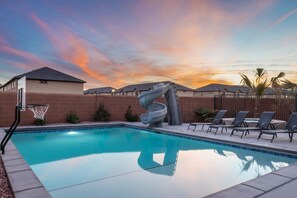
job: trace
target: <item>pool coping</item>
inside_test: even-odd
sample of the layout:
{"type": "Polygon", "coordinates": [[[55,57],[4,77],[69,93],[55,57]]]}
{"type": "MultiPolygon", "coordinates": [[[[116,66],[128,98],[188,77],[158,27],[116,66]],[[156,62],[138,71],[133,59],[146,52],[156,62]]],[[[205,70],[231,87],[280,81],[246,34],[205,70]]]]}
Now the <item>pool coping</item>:
{"type": "MultiPolygon", "coordinates": [[[[6,147],[6,153],[2,157],[3,162],[14,196],[24,198],[40,197],[44,198],[51,197],[49,193],[23,158],[12,141],[9,141],[6,147]]],[[[42,130],[46,131],[64,128],[63,129],[90,128],[123,127],[133,128],[171,135],[193,139],[211,142],[249,149],[279,153],[282,155],[287,155],[297,157],[297,150],[275,148],[261,145],[257,145],[245,142],[241,143],[231,140],[223,140],[210,137],[204,137],[188,134],[181,133],[181,132],[163,128],[151,128],[144,126],[146,125],[140,126],[125,122],[118,122],[116,123],[107,123],[81,124],[71,125],[67,124],[63,125],[43,126],[39,127],[28,127],[24,126],[17,129],[17,131],[23,131],[42,130]]],[[[206,196],[207,197],[235,197],[239,196],[250,197],[259,197],[267,195],[277,188],[293,182],[297,182],[297,162],[289,166],[256,178],[206,196]]],[[[3,127],[0,131],[0,139],[5,134],[3,127]]]]}

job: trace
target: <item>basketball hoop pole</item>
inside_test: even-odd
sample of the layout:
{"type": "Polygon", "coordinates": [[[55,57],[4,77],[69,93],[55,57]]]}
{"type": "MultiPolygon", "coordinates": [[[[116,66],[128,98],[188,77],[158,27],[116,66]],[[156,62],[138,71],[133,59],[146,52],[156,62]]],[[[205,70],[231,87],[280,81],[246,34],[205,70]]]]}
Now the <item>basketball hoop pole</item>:
{"type": "MultiPolygon", "coordinates": [[[[21,101],[15,108],[15,119],[13,123],[5,135],[2,141],[1,142],[1,146],[2,154],[5,154],[5,147],[11,137],[15,131],[20,122],[21,117],[20,114],[21,110],[25,107],[21,104],[23,103],[21,101]]],[[[44,105],[32,104],[27,107],[32,111],[34,112],[34,107],[38,108],[39,107],[45,107],[41,110],[43,111],[37,112],[37,113],[40,113],[36,115],[41,116],[40,112],[41,114],[42,112],[42,119],[44,118],[44,114],[45,114],[49,106],[50,105],[44,105]]],[[[34,114],[35,119],[36,118],[37,118],[35,114],[36,114],[36,111],[34,114]]],[[[41,117],[38,118],[41,119],[41,117]]],[[[21,89],[20,92],[22,91],[21,89]]]]}
{"type": "Polygon", "coordinates": [[[15,130],[20,122],[20,112],[22,108],[22,107],[19,103],[17,106],[16,104],[15,111],[15,119],[13,123],[9,129],[1,142],[1,146],[2,154],[5,154],[5,147],[15,130]]]}
{"type": "MultiPolygon", "coordinates": [[[[15,119],[13,123],[5,135],[1,142],[1,146],[0,149],[2,150],[2,154],[5,154],[5,147],[8,142],[15,131],[20,122],[21,117],[20,113],[21,111],[25,111],[26,107],[26,75],[18,80],[18,86],[17,84],[18,89],[17,94],[17,101],[15,109],[15,119]]],[[[43,119],[45,114],[49,107],[49,105],[41,104],[30,104],[32,105],[28,105],[28,107],[34,114],[34,118],[39,118],[43,119]]]]}
{"type": "Polygon", "coordinates": [[[5,154],[5,147],[12,135],[16,129],[20,122],[20,112],[25,110],[26,104],[26,76],[25,76],[17,80],[17,89],[18,87],[17,94],[17,101],[15,109],[15,119],[13,123],[5,135],[1,142],[1,146],[0,149],[2,150],[2,154],[5,154]]]}

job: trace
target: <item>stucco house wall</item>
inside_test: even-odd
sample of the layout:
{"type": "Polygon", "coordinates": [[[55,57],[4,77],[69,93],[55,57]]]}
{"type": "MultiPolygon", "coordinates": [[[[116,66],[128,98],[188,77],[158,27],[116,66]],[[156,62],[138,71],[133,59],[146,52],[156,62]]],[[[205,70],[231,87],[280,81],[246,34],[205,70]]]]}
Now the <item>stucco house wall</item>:
{"type": "Polygon", "coordinates": [[[36,93],[44,93],[71,94],[83,94],[83,91],[84,87],[83,83],[66,82],[52,81],[47,81],[31,80],[27,80],[26,85],[27,92],[36,93]]]}

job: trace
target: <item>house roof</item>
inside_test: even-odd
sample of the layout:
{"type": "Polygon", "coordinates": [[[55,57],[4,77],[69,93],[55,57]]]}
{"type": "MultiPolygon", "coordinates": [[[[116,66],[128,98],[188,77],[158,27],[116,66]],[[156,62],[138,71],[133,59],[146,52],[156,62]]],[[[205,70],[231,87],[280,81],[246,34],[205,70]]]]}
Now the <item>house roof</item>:
{"type": "MultiPolygon", "coordinates": [[[[250,88],[246,86],[240,85],[233,85],[215,84],[210,84],[196,89],[195,91],[198,92],[204,92],[225,91],[233,93],[239,92],[244,93],[250,93],[250,88]]],[[[271,95],[276,94],[280,91],[272,88],[267,88],[264,92],[265,95],[271,95]]],[[[283,89],[281,92],[284,94],[288,94],[288,91],[283,89]]]]}
{"type": "Polygon", "coordinates": [[[113,89],[114,90],[116,89],[112,87],[98,87],[100,88],[95,88],[89,89],[85,91],[84,90],[84,94],[89,94],[104,93],[111,93],[113,89]]]}
{"type": "Polygon", "coordinates": [[[233,85],[217,84],[208,84],[208,85],[198,88],[194,91],[200,92],[204,92],[221,91],[236,92],[240,91],[241,92],[247,93],[251,90],[248,87],[239,85],[233,85]]]}
{"type": "Polygon", "coordinates": [[[169,81],[163,81],[159,82],[145,83],[139,84],[135,84],[126,86],[116,90],[116,92],[127,92],[142,91],[146,91],[150,89],[155,85],[160,83],[164,83],[166,84],[171,83],[175,85],[176,90],[187,91],[193,91],[193,89],[189,88],[179,84],[169,81]]]}
{"type": "Polygon", "coordinates": [[[48,67],[43,67],[39,69],[38,69],[25,73],[15,76],[13,78],[3,85],[4,86],[5,86],[14,80],[19,79],[25,76],[26,76],[27,79],[32,80],[41,80],[54,81],[67,82],[82,83],[86,83],[86,81],[84,81],[75,77],[69,75],[56,70],[52,69],[48,67]]]}

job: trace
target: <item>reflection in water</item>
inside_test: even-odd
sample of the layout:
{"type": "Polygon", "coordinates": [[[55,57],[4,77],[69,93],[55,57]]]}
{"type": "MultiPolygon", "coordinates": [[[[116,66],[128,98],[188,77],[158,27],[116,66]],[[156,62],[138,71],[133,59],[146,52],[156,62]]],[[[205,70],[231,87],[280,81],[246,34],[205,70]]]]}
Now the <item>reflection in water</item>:
{"type": "Polygon", "coordinates": [[[175,171],[176,166],[178,159],[179,146],[178,142],[177,142],[170,141],[165,143],[164,147],[165,149],[163,162],[164,163],[160,164],[154,161],[153,157],[155,153],[151,152],[150,150],[146,149],[141,150],[140,155],[138,159],[138,165],[145,170],[152,173],[170,176],[173,176],[175,171]],[[166,169],[162,169],[156,168],[162,166],[166,166],[166,169]]]}
{"type": "Polygon", "coordinates": [[[257,174],[256,176],[260,176],[263,175],[263,169],[264,171],[265,172],[269,172],[277,170],[280,168],[286,167],[289,164],[280,162],[275,163],[275,162],[269,160],[265,160],[263,157],[257,156],[246,156],[246,160],[244,161],[242,161],[241,166],[242,172],[245,172],[253,168],[254,170],[257,174]]]}
{"type": "Polygon", "coordinates": [[[234,152],[226,150],[219,149],[215,149],[214,152],[220,155],[225,157],[236,156],[240,161],[239,165],[241,169],[241,173],[250,171],[251,169],[255,169],[252,171],[256,173],[255,177],[260,176],[266,173],[277,170],[284,167],[288,166],[288,164],[287,163],[279,162],[275,162],[273,158],[273,155],[268,155],[272,157],[265,157],[264,159],[262,155],[261,157],[261,153],[256,153],[252,155],[246,152],[234,152]]]}
{"type": "Polygon", "coordinates": [[[190,151],[213,150],[219,156],[223,156],[227,158],[237,159],[242,173],[254,168],[258,176],[287,165],[287,163],[274,161],[275,155],[266,154],[265,158],[262,157],[263,153],[254,152],[247,150],[231,147],[203,142],[169,136],[147,132],[140,133],[136,130],[132,129],[121,128],[119,129],[101,129],[102,133],[97,130],[73,131],[62,133],[50,133],[22,134],[13,136],[13,140],[28,163],[32,165],[90,155],[95,154],[121,153],[140,152],[137,162],[139,167],[151,173],[170,176],[173,176],[178,162],[178,156],[180,151],[190,151]],[[154,160],[154,154],[164,154],[163,163],[159,163],[154,160]]]}

